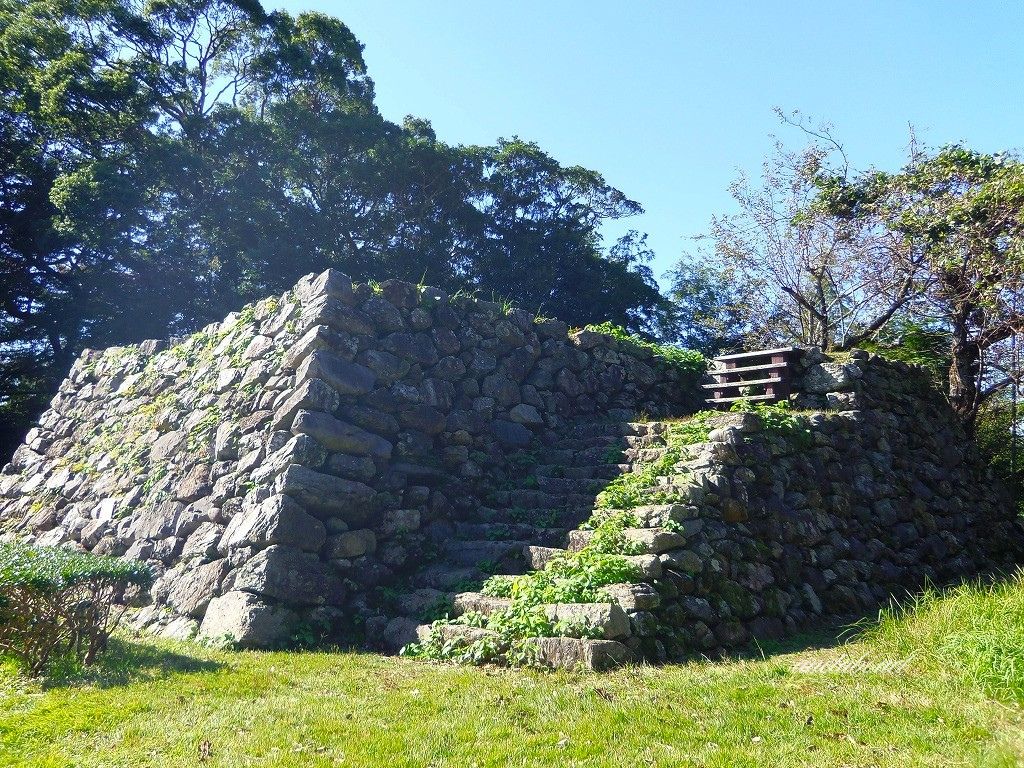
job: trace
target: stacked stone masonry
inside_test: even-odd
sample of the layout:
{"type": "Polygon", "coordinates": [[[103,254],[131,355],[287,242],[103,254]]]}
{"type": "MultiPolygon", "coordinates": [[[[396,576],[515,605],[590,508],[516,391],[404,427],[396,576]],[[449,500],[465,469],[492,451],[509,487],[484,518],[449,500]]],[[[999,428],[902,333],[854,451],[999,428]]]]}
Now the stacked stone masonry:
{"type": "MultiPolygon", "coordinates": [[[[475,592],[490,573],[521,573],[587,541],[580,529],[604,484],[663,453],[667,419],[694,413],[703,403],[698,381],[642,347],[488,302],[396,281],[369,286],[332,271],[306,277],[287,294],[258,303],[186,339],[83,353],[44,415],[0,475],[0,535],[145,560],[159,575],[150,595],[137,595],[136,626],[169,636],[227,639],[251,648],[284,644],[314,632],[394,650],[430,630],[468,635],[486,631],[457,625],[416,629],[440,605],[454,603],[454,612],[501,610],[501,601],[475,592]]],[[[657,660],[714,652],[803,628],[828,615],[857,614],[918,587],[1010,565],[1022,536],[1010,506],[921,372],[859,352],[839,362],[810,349],[802,358],[793,405],[810,410],[800,438],[766,429],[753,414],[725,414],[705,443],[688,447],[685,461],[660,482],[674,489],[674,502],[637,509],[640,581],[610,587],[606,603],[550,607],[551,617],[589,626],[588,637],[537,638],[537,656],[549,665],[603,667],[638,658],[657,660]]]]}
{"type": "MultiPolygon", "coordinates": [[[[665,661],[695,654],[717,654],[755,640],[776,639],[833,617],[855,617],[931,584],[943,584],[976,574],[1006,571],[1019,561],[1024,533],[1008,498],[978,458],[942,398],[919,370],[856,351],[847,362],[833,361],[810,349],[802,358],[794,405],[809,410],[798,418],[799,429],[772,430],[754,413],[721,414],[705,442],[686,447],[684,460],[658,481],[660,489],[672,489],[673,502],[632,509],[637,526],[624,532],[645,553],[632,557],[644,575],[635,582],[608,586],[605,603],[546,606],[550,617],[574,619],[585,631],[577,637],[539,638],[536,649],[539,660],[549,665],[603,668],[631,660],[665,661]]],[[[505,610],[509,601],[468,592],[455,598],[455,613],[505,610]]],[[[622,434],[646,440],[643,451],[659,451],[648,436],[668,433],[671,423],[620,424],[622,434]]],[[[421,640],[439,629],[467,643],[476,638],[454,623],[444,627],[420,626],[421,640]]],[[[540,568],[563,550],[532,546],[528,551],[533,567],[540,568]]],[[[564,546],[575,551],[587,543],[593,531],[571,531],[564,546]]]]}
{"type": "Polygon", "coordinates": [[[691,412],[700,399],[696,384],[643,349],[507,307],[398,281],[357,285],[335,270],[306,277],[289,293],[253,305],[186,339],[83,353],[44,415],[0,475],[0,529],[1,535],[145,560],[159,576],[135,624],[169,636],[231,638],[242,646],[270,646],[316,630],[353,637],[361,626],[382,630],[380,601],[405,585],[422,585],[418,600],[484,574],[477,566],[520,559],[523,544],[549,541],[579,523],[588,500],[568,487],[501,491],[544,446],[553,446],[581,420],[639,413],[667,415],[691,412]],[[546,529],[504,520],[507,510],[553,510],[546,529]],[[508,521],[511,544],[473,530],[508,521]]]}

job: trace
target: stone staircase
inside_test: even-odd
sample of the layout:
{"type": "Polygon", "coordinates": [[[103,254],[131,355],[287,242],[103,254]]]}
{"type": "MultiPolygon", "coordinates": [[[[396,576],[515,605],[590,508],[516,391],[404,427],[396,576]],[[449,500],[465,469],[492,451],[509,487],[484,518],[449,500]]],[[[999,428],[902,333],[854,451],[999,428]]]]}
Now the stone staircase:
{"type": "MultiPolygon", "coordinates": [[[[440,556],[411,575],[407,587],[395,602],[398,615],[388,617],[381,633],[386,647],[393,651],[421,639],[431,626],[423,623],[432,612],[455,617],[471,609],[485,615],[506,606],[505,600],[481,595],[476,591],[493,574],[513,575],[540,568],[557,553],[584,545],[586,532],[576,529],[593,514],[597,495],[614,478],[663,455],[665,423],[609,420],[580,423],[564,438],[543,450],[543,463],[527,466],[512,486],[492,494],[487,505],[471,510],[465,519],[434,523],[423,529],[440,556]]],[[[556,642],[574,638],[541,638],[541,656],[554,666],[573,666],[581,662],[591,666],[592,649],[556,642]]],[[[599,613],[615,614],[610,620],[628,633],[630,623],[622,612],[606,607],[580,608],[575,611],[589,614],[591,623],[599,621],[599,613]]],[[[483,631],[457,625],[439,627],[440,632],[470,640],[483,631]]],[[[635,559],[647,576],[657,564],[657,557],[641,556],[635,559]]]]}

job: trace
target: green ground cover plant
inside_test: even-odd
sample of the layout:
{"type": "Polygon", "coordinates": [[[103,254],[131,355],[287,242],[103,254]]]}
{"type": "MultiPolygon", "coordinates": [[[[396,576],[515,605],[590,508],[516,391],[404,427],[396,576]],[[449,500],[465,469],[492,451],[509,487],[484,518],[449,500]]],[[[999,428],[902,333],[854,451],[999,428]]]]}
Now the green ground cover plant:
{"type": "Polygon", "coordinates": [[[624,328],[611,322],[586,325],[584,330],[603,334],[613,337],[621,343],[652,355],[659,361],[668,366],[695,378],[702,376],[706,372],[709,361],[701,352],[672,345],[650,341],[628,331],[624,328]]]}

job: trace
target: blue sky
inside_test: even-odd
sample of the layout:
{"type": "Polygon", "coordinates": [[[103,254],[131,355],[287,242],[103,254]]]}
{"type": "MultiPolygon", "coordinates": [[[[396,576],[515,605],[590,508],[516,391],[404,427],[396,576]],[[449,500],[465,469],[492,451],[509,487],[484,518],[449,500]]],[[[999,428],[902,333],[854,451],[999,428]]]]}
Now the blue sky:
{"type": "Polygon", "coordinates": [[[832,122],[854,166],[898,167],[912,122],[925,142],[936,145],[961,140],[982,151],[1024,146],[1024,2],[704,2],[562,0],[505,2],[452,0],[365,0],[361,2],[294,0],[266,4],[292,11],[317,10],[341,17],[361,41],[383,115],[396,121],[408,113],[431,120],[439,137],[451,143],[492,143],[499,135],[534,140],[563,163],[590,166],[647,210],[608,233],[631,227],[648,232],[657,257],[654,268],[659,277],[707,226],[712,215],[733,210],[727,187],[741,170],[756,174],[776,135],[797,147],[803,142],[798,130],[780,125],[772,110],[776,106],[832,122]]]}

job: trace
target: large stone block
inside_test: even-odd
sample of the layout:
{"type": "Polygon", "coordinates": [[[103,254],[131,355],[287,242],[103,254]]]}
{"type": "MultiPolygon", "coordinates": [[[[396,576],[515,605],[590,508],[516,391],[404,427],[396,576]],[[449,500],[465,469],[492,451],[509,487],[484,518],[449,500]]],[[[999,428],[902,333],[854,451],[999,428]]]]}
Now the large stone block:
{"type": "Polygon", "coordinates": [[[371,503],[376,493],[374,489],[363,483],[320,473],[302,466],[292,464],[275,481],[276,492],[290,496],[298,501],[309,511],[321,517],[337,516],[349,520],[363,520],[372,513],[371,503]]]}
{"type": "Polygon", "coordinates": [[[631,633],[629,620],[621,606],[615,603],[561,603],[545,606],[546,614],[551,621],[564,623],[568,628],[588,634],[595,631],[600,631],[604,639],[616,639],[626,637],[631,633]]]}
{"type": "Polygon", "coordinates": [[[297,388],[275,411],[273,425],[273,430],[289,429],[295,416],[302,409],[330,413],[337,409],[340,403],[340,397],[337,391],[320,379],[312,378],[301,383],[297,388]]]}
{"type": "Polygon", "coordinates": [[[296,372],[296,383],[301,383],[310,379],[321,379],[342,395],[358,395],[370,392],[376,381],[376,375],[368,368],[357,363],[347,361],[323,349],[317,349],[310,354],[299,366],[296,372]]]}
{"type": "Polygon", "coordinates": [[[193,618],[200,618],[210,602],[217,594],[223,579],[227,572],[227,560],[219,560],[201,565],[184,564],[166,574],[164,580],[167,586],[166,602],[179,614],[193,618]]]}
{"type": "Polygon", "coordinates": [[[232,549],[247,547],[260,549],[277,544],[289,546],[311,552],[318,552],[323,545],[326,537],[326,529],[321,521],[307,513],[298,502],[285,495],[275,494],[258,505],[247,506],[231,519],[218,545],[218,550],[225,553],[232,549]]]}
{"type": "Polygon", "coordinates": [[[346,531],[330,537],[327,541],[323,554],[326,559],[350,559],[374,552],[377,545],[376,537],[373,531],[368,529],[361,529],[352,531],[346,531]]]}
{"type": "Polygon", "coordinates": [[[326,414],[313,411],[300,410],[295,417],[292,426],[292,433],[309,435],[329,450],[360,456],[364,455],[386,460],[390,458],[393,450],[393,444],[379,436],[326,414]]]}
{"type": "Polygon", "coordinates": [[[262,551],[243,565],[234,575],[233,589],[249,592],[289,605],[341,604],[345,596],[345,589],[341,582],[325,564],[316,556],[294,548],[275,545],[262,551]]]}
{"type": "Polygon", "coordinates": [[[269,604],[253,594],[239,591],[232,591],[211,601],[207,609],[200,628],[200,637],[213,643],[226,643],[245,648],[269,648],[286,642],[296,619],[295,614],[286,608],[269,604]]]}
{"type": "Polygon", "coordinates": [[[605,671],[633,661],[633,654],[628,647],[617,641],[560,637],[539,637],[530,640],[529,645],[533,650],[538,663],[556,669],[573,669],[580,668],[592,671],[605,671]]]}

